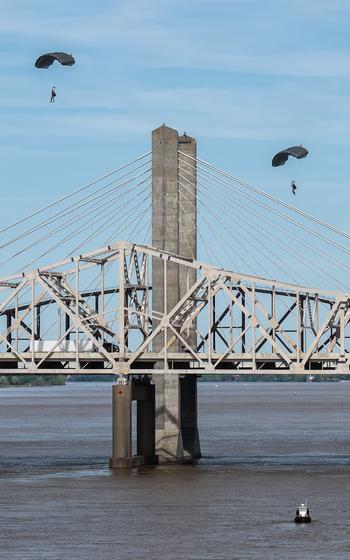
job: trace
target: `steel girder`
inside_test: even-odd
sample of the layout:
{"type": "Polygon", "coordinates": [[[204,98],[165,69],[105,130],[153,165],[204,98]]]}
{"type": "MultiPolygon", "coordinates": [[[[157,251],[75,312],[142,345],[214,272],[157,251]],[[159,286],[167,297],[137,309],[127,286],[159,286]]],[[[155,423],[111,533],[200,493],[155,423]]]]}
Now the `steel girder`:
{"type": "MultiPolygon", "coordinates": [[[[20,374],[67,373],[157,374],[170,370],[186,373],[310,373],[349,373],[350,345],[350,295],[333,291],[324,291],[230,271],[149,247],[120,242],[28,272],[0,278],[0,372],[20,374]],[[152,296],[151,275],[152,259],[161,259],[165,273],[169,264],[196,270],[196,281],[176,305],[166,314],[152,312],[152,296]],[[153,344],[157,337],[162,341],[161,348],[153,352],[153,344]],[[195,336],[188,337],[188,332],[195,332],[195,336]]],[[[167,302],[163,301],[162,309],[167,309],[167,302]]]]}

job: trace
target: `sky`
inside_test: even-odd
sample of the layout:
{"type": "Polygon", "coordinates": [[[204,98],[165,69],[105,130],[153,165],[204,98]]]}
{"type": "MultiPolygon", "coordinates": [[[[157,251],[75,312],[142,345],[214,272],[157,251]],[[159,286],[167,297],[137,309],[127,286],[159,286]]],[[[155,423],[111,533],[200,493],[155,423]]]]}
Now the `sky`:
{"type": "Polygon", "coordinates": [[[59,0],[0,0],[0,64],[1,68],[0,109],[0,145],[3,223],[10,223],[23,215],[149,150],[151,130],[164,122],[197,138],[200,157],[290,202],[290,180],[296,174],[300,186],[297,201],[299,207],[348,230],[350,122],[350,47],[349,40],[350,2],[344,0],[256,0],[59,0]],[[279,169],[271,168],[271,158],[279,149],[301,143],[311,151],[307,159],[279,169]],[[37,70],[33,63],[41,53],[59,50],[73,53],[77,64],[69,69],[55,65],[47,70],[37,70]],[[57,102],[53,105],[48,102],[52,84],[57,88],[57,102]]]}

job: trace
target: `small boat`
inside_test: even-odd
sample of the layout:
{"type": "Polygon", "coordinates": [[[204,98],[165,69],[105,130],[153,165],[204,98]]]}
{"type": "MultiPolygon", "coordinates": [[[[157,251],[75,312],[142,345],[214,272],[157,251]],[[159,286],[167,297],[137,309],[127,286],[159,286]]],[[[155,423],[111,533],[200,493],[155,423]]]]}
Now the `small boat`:
{"type": "Polygon", "coordinates": [[[294,521],[297,523],[307,523],[311,522],[311,518],[309,510],[307,504],[300,504],[297,509],[296,511],[296,515],[294,521]]]}

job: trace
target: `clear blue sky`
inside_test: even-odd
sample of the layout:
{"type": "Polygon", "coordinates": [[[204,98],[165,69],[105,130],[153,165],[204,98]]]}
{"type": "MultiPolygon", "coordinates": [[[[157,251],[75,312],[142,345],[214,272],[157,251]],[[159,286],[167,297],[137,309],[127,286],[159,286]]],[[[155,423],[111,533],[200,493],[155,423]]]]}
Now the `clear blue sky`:
{"type": "Polygon", "coordinates": [[[310,149],[310,157],[300,163],[298,205],[348,230],[350,125],[350,51],[349,38],[350,4],[348,0],[176,0],[59,0],[0,0],[0,53],[1,75],[0,104],[0,141],[3,219],[7,224],[27,212],[149,149],[150,130],[163,122],[197,137],[200,156],[290,201],[289,183],[291,171],[287,167],[273,170],[270,158],[278,149],[301,143],[310,149]],[[42,53],[54,50],[73,52],[77,62],[73,68],[52,67],[46,71],[34,69],[35,58],[42,53]],[[54,106],[47,103],[52,83],[57,86],[57,102],[54,106]]]}

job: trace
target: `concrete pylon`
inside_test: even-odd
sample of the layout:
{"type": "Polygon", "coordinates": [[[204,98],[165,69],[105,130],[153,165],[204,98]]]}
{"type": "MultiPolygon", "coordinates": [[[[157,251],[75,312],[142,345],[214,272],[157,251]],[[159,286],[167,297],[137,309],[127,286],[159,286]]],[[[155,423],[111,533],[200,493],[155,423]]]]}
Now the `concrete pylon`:
{"type": "MultiPolygon", "coordinates": [[[[196,158],[196,140],[184,134],[180,138],[176,130],[163,125],[152,132],[152,244],[155,248],[190,258],[196,258],[197,247],[196,234],[196,168],[195,161],[180,154],[182,152],[196,158]]],[[[178,374],[173,372],[154,376],[156,405],[156,452],[160,462],[178,462],[189,461],[200,456],[200,449],[197,422],[197,396],[196,378],[191,382],[185,382],[180,369],[178,374]],[[188,397],[184,398],[184,390],[188,397]]],[[[162,314],[173,308],[196,279],[196,271],[182,271],[176,263],[167,262],[166,283],[164,279],[164,266],[161,260],[153,258],[152,269],[152,306],[154,311],[162,314]],[[166,309],[164,309],[164,298],[166,288],[166,309]]],[[[164,335],[159,335],[153,342],[153,351],[160,351],[163,346],[164,335]]],[[[195,333],[193,328],[183,335],[188,340],[195,340],[195,333]]],[[[179,343],[177,340],[168,351],[180,351],[179,343]]],[[[157,326],[158,320],[153,316],[153,327],[157,326]]]]}
{"type": "Polygon", "coordinates": [[[158,457],[156,456],[155,445],[155,388],[153,384],[151,384],[149,378],[144,378],[138,381],[134,380],[133,382],[132,397],[137,403],[137,455],[143,457],[143,463],[146,465],[153,465],[158,463],[158,457]]]}
{"type": "Polygon", "coordinates": [[[110,468],[138,466],[142,464],[143,460],[142,456],[132,456],[132,420],[131,416],[132,392],[132,383],[124,384],[113,384],[112,389],[112,432],[113,436],[112,445],[112,455],[109,461],[110,468]]]}

